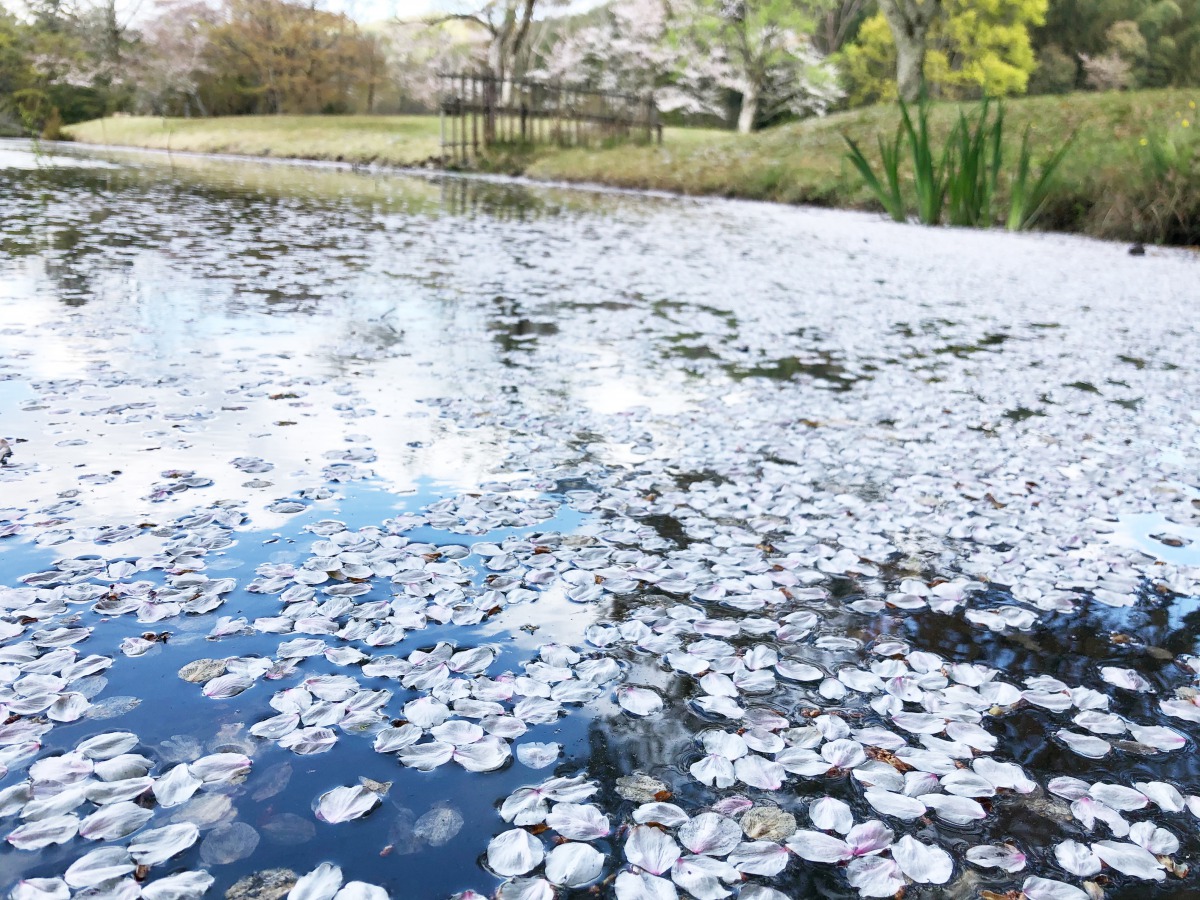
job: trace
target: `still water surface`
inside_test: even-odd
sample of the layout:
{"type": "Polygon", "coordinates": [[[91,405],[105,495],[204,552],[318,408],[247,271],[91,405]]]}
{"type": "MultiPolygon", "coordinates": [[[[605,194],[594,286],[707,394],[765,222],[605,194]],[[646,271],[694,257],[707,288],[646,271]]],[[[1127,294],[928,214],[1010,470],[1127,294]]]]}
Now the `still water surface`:
{"type": "MultiPolygon", "coordinates": [[[[156,815],[145,828],[193,820],[203,837],[150,876],[206,869],[217,897],[245,875],[277,866],[302,874],[325,860],[397,897],[442,898],[466,889],[552,891],[548,883],[514,885],[487,866],[488,841],[508,828],[497,807],[514,789],[585,771],[613,831],[589,842],[606,857],[601,875],[559,895],[619,895],[635,801],[618,789],[619,776],[649,774],[689,816],[732,796],[791,813],[804,832],[812,801],[827,795],[951,855],[953,875],[910,894],[965,897],[1017,889],[1030,873],[1114,896],[1196,896],[1197,815],[1146,804],[1126,816],[1166,827],[1181,843],[1162,882],[1108,867],[1098,876],[1064,870],[1054,846],[1124,838],[1104,823],[1088,828],[1048,783],[1059,775],[1106,783],[1167,782],[1187,797],[1200,791],[1196,718],[1169,714],[1195,697],[1200,551],[1200,410],[1196,259],[1176,251],[1133,260],[1118,246],[1063,237],[921,230],[853,214],[280,165],[65,150],[41,158],[15,142],[0,149],[0,431],[14,451],[0,475],[0,590],[151,583],[155,591],[191,571],[236,582],[217,610],[155,621],[143,610],[111,616],[89,603],[23,619],[28,594],[3,594],[11,646],[57,624],[94,628],[74,650],[114,660],[84,691],[92,709],[47,731],[33,755],[12,759],[0,790],[26,781],[30,764],[109,731],[133,732],[155,775],[214,751],[250,756],[251,774],[156,815]],[[234,697],[213,700],[175,673],[197,658],[277,660],[280,642],[323,632],[274,633],[282,589],[247,590],[264,566],[303,568],[320,537],[362,529],[428,549],[430,618],[391,645],[327,637],[375,658],[452,645],[496,649],[486,675],[507,684],[549,643],[618,664],[620,676],[510,742],[560,743],[562,755],[538,772],[514,758],[495,771],[472,773],[452,763],[422,773],[373,748],[373,736],[429,689],[357,673],[360,690],[394,692],[375,724],[340,730],[331,749],[303,756],[248,731],[273,714],[272,695],[317,674],[355,674],[359,665],[308,656],[297,674],[260,678],[234,697]],[[982,797],[983,818],[962,824],[872,810],[858,762],[764,784],[705,785],[693,772],[706,730],[759,734],[763,758],[811,739],[797,732],[823,712],[855,729],[884,727],[963,766],[981,757],[1019,764],[1037,787],[982,797]],[[947,708],[976,682],[958,663],[1035,695],[983,709],[981,747],[901,730],[894,714],[923,708],[974,723],[981,715],[947,708]],[[1084,710],[1034,701],[1077,688],[1092,689],[1121,721],[1102,756],[1082,755],[1060,736],[1084,710]],[[334,825],[313,815],[318,796],[362,777],[391,785],[369,816],[334,825]],[[730,691],[669,655],[714,638],[729,644],[730,691]],[[815,680],[745,678],[754,646],[820,670],[815,680]],[[966,850],[987,843],[1017,845],[1029,864],[1014,874],[969,863],[966,850]],[[924,671],[922,652],[939,656],[932,678],[892,709],[882,679],[924,671]],[[169,544],[212,535],[195,516],[227,513],[220,541],[154,565],[169,544]],[[618,705],[617,683],[649,688],[665,703],[645,716],[618,705]],[[1169,727],[1184,744],[1158,747],[1124,733],[1126,724],[1169,727]],[[1105,667],[1138,673],[1145,688],[1121,687],[1105,667]],[[437,587],[448,558],[467,575],[437,587]],[[128,639],[168,633],[132,656],[128,639]]],[[[782,872],[740,866],[718,891],[770,886],[790,897],[868,895],[841,867],[807,860],[794,847],[782,872]]],[[[0,849],[0,887],[59,874],[98,843],[78,837],[37,850],[0,849]]],[[[354,604],[419,593],[385,566],[316,584],[364,585],[354,604]]],[[[0,826],[6,835],[21,822],[20,806],[0,826]]]]}

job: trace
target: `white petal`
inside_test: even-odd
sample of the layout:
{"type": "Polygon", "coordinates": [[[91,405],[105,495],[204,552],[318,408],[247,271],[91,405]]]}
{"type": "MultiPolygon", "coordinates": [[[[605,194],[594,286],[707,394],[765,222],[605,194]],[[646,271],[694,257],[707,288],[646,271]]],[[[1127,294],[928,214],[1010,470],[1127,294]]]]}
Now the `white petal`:
{"type": "Polygon", "coordinates": [[[389,900],[389,893],[384,888],[359,881],[352,881],[345,884],[334,897],[334,900],[389,900]]]}
{"type": "Polygon", "coordinates": [[[779,763],[768,760],[755,754],[750,754],[735,761],[734,766],[737,779],[748,785],[766,790],[778,790],[781,786],[786,773],[783,767],[779,763]]]}
{"type": "Polygon", "coordinates": [[[926,813],[926,804],[920,800],[900,794],[880,789],[870,789],[865,792],[865,797],[869,804],[877,811],[882,814],[894,816],[903,820],[912,820],[926,813]]]}
{"type": "Polygon", "coordinates": [[[1092,735],[1085,735],[1060,729],[1055,735],[1077,753],[1088,758],[1101,758],[1110,752],[1112,746],[1106,741],[1092,735]]]}
{"type": "Polygon", "coordinates": [[[578,841],[589,841],[605,837],[612,831],[609,821],[601,811],[594,806],[586,804],[558,803],[544,821],[546,825],[568,839],[578,841]]]}
{"type": "MultiPolygon", "coordinates": [[[[719,861],[703,856],[692,856],[679,859],[671,870],[672,880],[697,900],[719,900],[730,895],[730,891],[721,884],[720,877],[708,867],[713,863],[719,861]]],[[[727,869],[732,869],[726,863],[719,864],[727,869]]],[[[732,870],[735,876],[741,878],[736,870],[732,870]]]]}
{"type": "Polygon", "coordinates": [[[1086,877],[1097,874],[1101,871],[1101,860],[1085,845],[1072,840],[1067,840],[1056,845],[1054,851],[1056,860],[1063,869],[1074,875],[1086,877]]]}
{"type": "Polygon", "coordinates": [[[187,801],[200,787],[204,783],[201,779],[194,776],[186,764],[180,763],[166,773],[155,780],[152,791],[160,807],[167,808],[177,806],[187,801]]]}
{"type": "Polygon", "coordinates": [[[562,752],[562,745],[557,743],[528,742],[517,746],[516,753],[518,760],[524,765],[533,769],[542,769],[556,762],[562,752]]]}
{"type": "Polygon", "coordinates": [[[741,872],[772,877],[783,871],[789,862],[790,854],[783,846],[770,841],[741,842],[728,856],[728,862],[741,872]]]}
{"type": "Polygon", "coordinates": [[[104,847],[85,854],[70,865],[63,876],[70,886],[78,889],[92,886],[134,872],[137,867],[124,847],[104,847]]]}
{"type": "Polygon", "coordinates": [[[69,900],[71,895],[70,890],[62,879],[54,878],[30,878],[18,882],[9,895],[10,900],[69,900]]]}
{"type": "Polygon", "coordinates": [[[475,743],[455,748],[452,756],[463,768],[473,772],[489,772],[500,768],[512,757],[509,743],[493,735],[487,735],[475,743]]]}
{"type": "Polygon", "coordinates": [[[1101,677],[1107,682],[1121,688],[1139,692],[1153,692],[1153,686],[1142,676],[1134,670],[1115,667],[1102,667],[1100,671],[1101,677]]]}
{"type": "Polygon", "coordinates": [[[395,752],[416,743],[423,735],[423,729],[412,723],[406,723],[400,726],[385,728],[376,733],[373,747],[376,752],[385,753],[395,752]]]}
{"type": "MultiPolygon", "coordinates": [[[[555,886],[543,878],[537,877],[529,878],[515,878],[500,885],[495,895],[495,900],[555,900],[557,893],[555,886]]],[[[455,896],[451,900],[486,900],[482,896],[471,891],[455,896]]]]}
{"type": "Polygon", "coordinates": [[[153,810],[144,808],[131,801],[124,801],[104,806],[81,821],[79,827],[79,835],[90,840],[115,840],[128,836],[140,828],[153,817],[153,810]]]}
{"type": "Polygon", "coordinates": [[[380,802],[379,794],[362,785],[338,787],[320,796],[316,806],[316,815],[320,820],[331,823],[339,823],[349,821],[364,816],[380,802]]]}
{"type": "Polygon", "coordinates": [[[1090,787],[1088,794],[1092,799],[1102,803],[1114,810],[1123,811],[1129,811],[1141,809],[1148,805],[1148,798],[1139,791],[1119,784],[1097,782],[1090,787]]]}
{"type": "Polygon", "coordinates": [[[799,830],[787,840],[787,846],[800,857],[811,862],[835,863],[851,859],[854,855],[852,848],[843,840],[817,831],[799,830]]]}
{"type": "Polygon", "coordinates": [[[660,695],[654,691],[646,688],[634,686],[620,686],[616,692],[618,702],[623,709],[635,715],[644,716],[659,712],[663,707],[663,701],[660,695]]]}
{"type": "Polygon", "coordinates": [[[194,776],[199,778],[206,784],[233,782],[247,774],[253,765],[248,756],[237,753],[215,753],[201,758],[189,764],[189,769],[194,776]]]}
{"type": "Polygon", "coordinates": [[[1143,726],[1131,724],[1130,730],[1136,741],[1163,751],[1169,751],[1179,749],[1186,745],[1186,738],[1176,730],[1163,726],[1143,726]]]}
{"type": "Polygon", "coordinates": [[[650,802],[640,806],[633,812],[633,821],[638,824],[658,823],[668,828],[675,828],[689,821],[688,815],[678,805],[662,802],[650,802]]]}
{"type": "Polygon", "coordinates": [[[82,742],[76,747],[76,751],[91,759],[109,759],[129,751],[139,742],[138,735],[127,732],[111,732],[92,737],[82,742]]]}
{"type": "Polygon", "coordinates": [[[650,826],[638,825],[631,830],[624,847],[625,854],[631,863],[654,875],[660,875],[669,870],[680,855],[679,847],[671,837],[650,826]]]}
{"type": "Polygon", "coordinates": [[[299,878],[287,895],[287,900],[331,900],[337,893],[343,882],[343,871],[337,866],[325,861],[312,871],[299,878]]]}
{"type": "Polygon", "coordinates": [[[735,783],[736,777],[733,763],[723,756],[708,755],[690,766],[689,770],[693,777],[703,784],[720,788],[726,788],[735,783]]]}
{"type": "Polygon", "coordinates": [[[1088,895],[1082,890],[1064,882],[1031,876],[1023,882],[1022,891],[1028,900],[1089,900],[1088,895]]]}
{"type": "Polygon", "coordinates": [[[916,883],[943,884],[949,880],[953,872],[953,863],[951,857],[941,848],[930,846],[918,841],[909,835],[905,835],[892,846],[892,856],[903,872],[916,883]]]}
{"type": "Polygon", "coordinates": [[[53,844],[65,843],[75,837],[80,823],[78,817],[71,815],[61,815],[26,823],[12,831],[5,839],[15,847],[22,850],[37,850],[53,844]]]}
{"type": "Polygon", "coordinates": [[[894,837],[893,831],[881,822],[877,820],[871,820],[851,828],[846,840],[855,856],[879,852],[892,844],[894,837]]]}
{"type": "Polygon", "coordinates": [[[895,862],[883,856],[867,856],[853,859],[847,867],[847,874],[850,884],[858,889],[864,897],[891,897],[905,885],[903,874],[895,862]]]}
{"type": "Polygon", "coordinates": [[[718,731],[709,731],[703,735],[703,744],[707,753],[723,757],[731,761],[741,758],[748,753],[746,741],[741,735],[718,731]]]}
{"type": "Polygon", "coordinates": [[[698,814],[679,828],[678,837],[681,844],[693,853],[720,856],[726,855],[740,843],[742,838],[742,830],[735,820],[710,812],[698,814]]]}
{"type": "Polygon", "coordinates": [[[501,833],[490,841],[487,850],[488,863],[491,869],[500,875],[507,876],[523,875],[540,865],[544,857],[543,844],[524,829],[517,828],[501,833]]]}
{"type": "Polygon", "coordinates": [[[238,695],[254,685],[255,681],[252,677],[241,674],[227,674],[216,677],[205,684],[202,690],[204,696],[214,699],[227,699],[238,695]]]}
{"type": "Polygon", "coordinates": [[[414,768],[420,771],[429,771],[449,761],[454,755],[455,748],[451,745],[434,741],[405,747],[400,750],[398,755],[401,762],[406,766],[414,768]]]}
{"type": "Polygon", "coordinates": [[[204,870],[174,874],[142,886],[141,897],[145,900],[199,900],[208,890],[216,879],[204,870]]]}
{"type": "Polygon", "coordinates": [[[1169,812],[1181,812],[1184,808],[1184,799],[1181,793],[1173,786],[1165,782],[1157,781],[1153,782],[1135,782],[1134,787],[1145,795],[1162,809],[1169,812]]]}
{"type": "Polygon", "coordinates": [[[678,895],[673,884],[668,880],[645,873],[622,872],[616,878],[615,889],[617,900],[678,900],[678,895]]]}
{"type": "Polygon", "coordinates": [[[830,741],[822,746],[821,755],[831,766],[842,769],[850,769],[862,764],[866,761],[865,751],[859,742],[849,739],[839,739],[830,741]]]}
{"type": "Polygon", "coordinates": [[[556,847],[548,856],[546,862],[546,878],[553,883],[566,887],[579,887],[596,879],[602,873],[605,855],[585,843],[568,843],[556,847]]]}
{"type": "Polygon", "coordinates": [[[997,868],[1010,873],[1022,870],[1026,864],[1026,856],[1014,847],[1007,845],[979,845],[968,849],[965,854],[968,860],[983,868],[997,868]]]}
{"type": "Polygon", "coordinates": [[[1146,849],[1131,843],[1110,841],[1099,841],[1092,844],[1092,850],[1104,863],[1125,874],[1144,879],[1163,880],[1165,876],[1164,866],[1146,849]]]}
{"type": "Polygon", "coordinates": [[[293,731],[279,740],[279,746],[300,755],[311,755],[328,751],[337,743],[337,735],[330,728],[314,726],[293,731]]]}
{"type": "Polygon", "coordinates": [[[1171,855],[1178,851],[1180,846],[1178,838],[1168,830],[1157,826],[1153,823],[1143,821],[1132,826],[1129,833],[1129,840],[1158,856],[1171,855]]]}
{"type": "Polygon", "coordinates": [[[193,845],[199,837],[199,830],[196,825],[186,822],[167,826],[145,832],[136,838],[129,846],[129,853],[139,865],[153,866],[163,862],[193,845]]]}
{"type": "Polygon", "coordinates": [[[985,819],[986,813],[978,802],[970,799],[948,795],[927,794],[922,797],[927,806],[934,809],[939,818],[951,824],[960,825],[968,825],[973,821],[985,819]]]}
{"type": "Polygon", "coordinates": [[[844,801],[831,797],[823,797],[810,804],[808,811],[813,824],[817,828],[824,831],[832,830],[844,835],[852,828],[854,823],[852,811],[844,801]]]}

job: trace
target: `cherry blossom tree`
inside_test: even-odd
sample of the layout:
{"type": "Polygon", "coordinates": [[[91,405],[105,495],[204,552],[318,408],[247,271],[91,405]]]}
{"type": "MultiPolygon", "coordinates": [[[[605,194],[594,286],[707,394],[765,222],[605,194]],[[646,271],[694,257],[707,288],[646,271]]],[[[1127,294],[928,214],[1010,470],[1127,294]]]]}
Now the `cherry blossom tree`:
{"type": "Polygon", "coordinates": [[[808,11],[793,0],[687,0],[674,9],[669,35],[687,61],[680,84],[711,94],[712,88],[735,91],[741,97],[737,126],[740,133],[749,133],[761,119],[786,111],[802,115],[823,112],[839,95],[833,68],[814,50],[810,36],[815,25],[808,11]]]}

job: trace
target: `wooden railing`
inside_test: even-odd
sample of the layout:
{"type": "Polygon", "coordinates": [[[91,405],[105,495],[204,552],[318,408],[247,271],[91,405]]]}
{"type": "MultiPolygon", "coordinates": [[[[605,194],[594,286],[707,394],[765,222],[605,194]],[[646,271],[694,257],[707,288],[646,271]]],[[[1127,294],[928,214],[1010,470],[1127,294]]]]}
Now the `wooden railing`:
{"type": "Polygon", "coordinates": [[[441,74],[440,111],[442,164],[466,165],[491,148],[502,145],[552,144],[562,146],[591,146],[624,141],[662,143],[662,127],[654,97],[598,91],[586,88],[526,79],[501,79],[489,74],[441,74]]]}

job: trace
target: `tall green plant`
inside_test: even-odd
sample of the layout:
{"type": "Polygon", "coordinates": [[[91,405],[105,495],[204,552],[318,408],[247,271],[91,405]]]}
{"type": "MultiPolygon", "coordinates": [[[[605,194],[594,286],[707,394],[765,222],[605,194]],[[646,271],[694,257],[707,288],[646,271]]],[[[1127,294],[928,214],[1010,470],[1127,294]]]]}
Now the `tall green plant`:
{"type": "Polygon", "coordinates": [[[961,110],[948,144],[954,148],[947,174],[948,222],[952,225],[970,227],[983,227],[992,224],[994,199],[996,195],[1003,156],[1002,142],[1004,118],[1003,104],[998,105],[995,119],[989,122],[990,102],[986,97],[980,104],[978,117],[973,124],[961,110]]]}
{"type": "Polygon", "coordinates": [[[1023,230],[1032,226],[1044,208],[1054,175],[1074,142],[1077,132],[1073,132],[1063,144],[1044,162],[1038,175],[1034,178],[1030,142],[1031,125],[1024,129],[1016,170],[1011,181],[1009,209],[1006,225],[1010,231],[1023,230]]]}
{"type": "Polygon", "coordinates": [[[846,135],[843,136],[850,148],[847,156],[862,176],[865,182],[887,213],[896,222],[906,222],[906,206],[902,193],[900,175],[901,133],[898,127],[893,140],[888,144],[881,135],[878,139],[883,179],[878,176],[857,143],[846,135]]]}
{"type": "MultiPolygon", "coordinates": [[[[901,123],[892,142],[878,138],[881,169],[878,174],[855,140],[843,135],[850,149],[847,156],[891,218],[904,222],[908,210],[901,173],[902,149],[906,146],[911,167],[916,216],[922,224],[937,225],[945,218],[951,226],[986,227],[995,223],[1001,174],[1005,159],[1004,139],[1005,111],[1002,104],[997,104],[994,118],[990,99],[983,99],[974,118],[962,112],[938,154],[929,128],[929,103],[925,97],[917,103],[915,118],[907,104],[900,102],[901,123]]],[[[1044,207],[1054,175],[1074,142],[1074,134],[1046,159],[1035,177],[1033,170],[1029,128],[1025,128],[1016,170],[1010,181],[1007,225],[1012,231],[1030,227],[1044,207]]],[[[1152,147],[1150,167],[1169,168],[1162,141],[1152,147]]]]}
{"type": "Polygon", "coordinates": [[[915,127],[906,102],[901,101],[900,106],[903,128],[907,137],[912,163],[917,217],[922,224],[937,225],[941,221],[947,186],[946,175],[950,161],[951,142],[944,147],[940,160],[936,161],[928,124],[929,100],[923,95],[917,106],[917,122],[915,127]]]}

